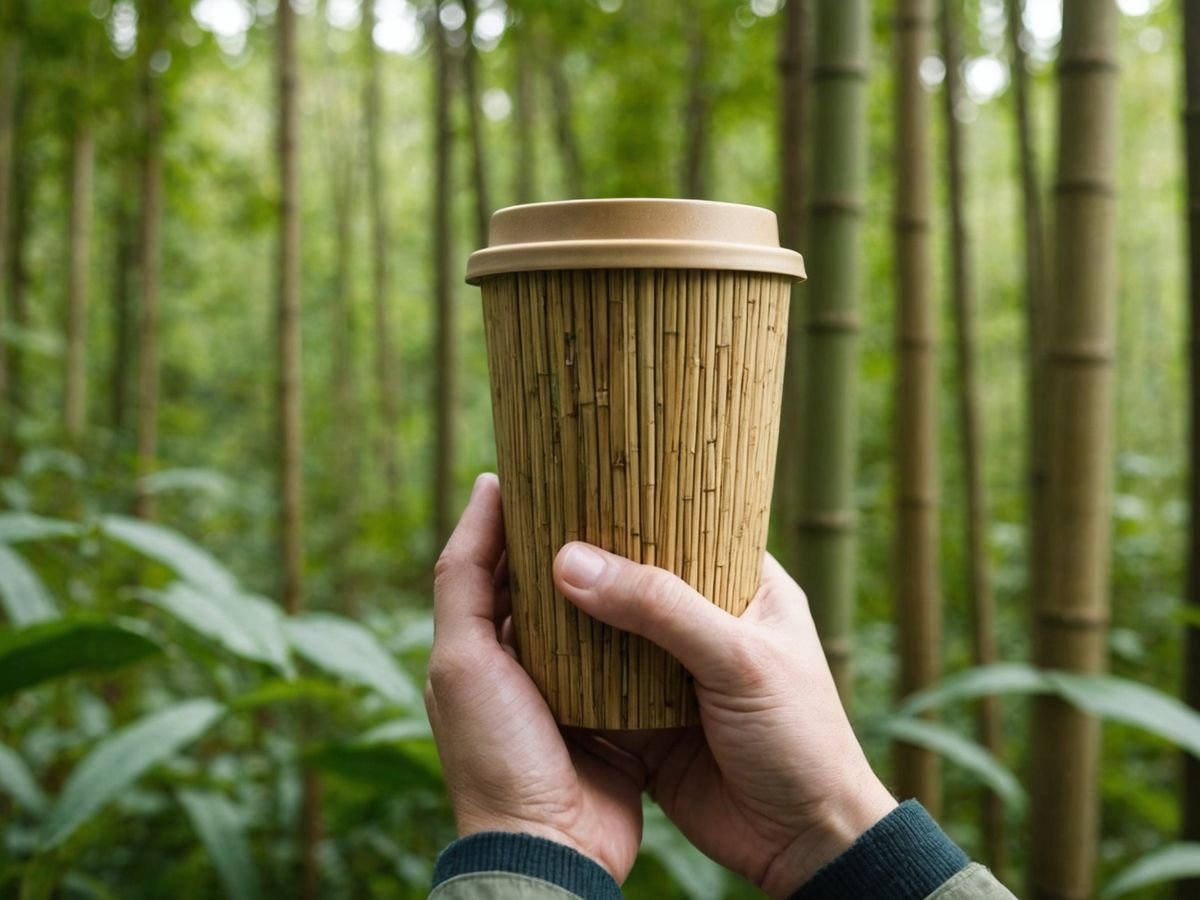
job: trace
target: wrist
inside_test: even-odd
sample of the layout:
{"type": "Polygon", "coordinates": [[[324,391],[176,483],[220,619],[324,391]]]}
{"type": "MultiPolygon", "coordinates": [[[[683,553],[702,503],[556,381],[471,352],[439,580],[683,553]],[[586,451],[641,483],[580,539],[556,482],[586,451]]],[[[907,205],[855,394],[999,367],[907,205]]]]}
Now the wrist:
{"type": "Polygon", "coordinates": [[[869,771],[867,777],[851,784],[824,805],[814,822],[806,827],[770,862],[758,887],[773,898],[788,898],[823,867],[847,851],[857,840],[896,808],[897,802],[873,773],[869,771]]]}

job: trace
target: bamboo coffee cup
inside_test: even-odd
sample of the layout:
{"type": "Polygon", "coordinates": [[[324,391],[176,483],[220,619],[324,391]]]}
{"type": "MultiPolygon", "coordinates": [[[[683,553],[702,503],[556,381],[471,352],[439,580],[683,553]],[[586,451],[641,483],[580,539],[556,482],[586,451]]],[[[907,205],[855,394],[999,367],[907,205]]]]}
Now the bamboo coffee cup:
{"type": "Polygon", "coordinates": [[[466,280],[481,286],[516,644],[523,664],[562,724],[605,729],[669,728],[698,721],[691,678],[678,662],[652,643],[592,620],[554,591],[552,560],[563,544],[577,539],[674,572],[719,607],[739,616],[759,586],[773,480],[791,283],[805,278],[802,257],[779,246],[775,214],[751,206],[687,200],[623,199],[540,203],[501,209],[491,219],[489,245],[470,256],[466,280]]]}

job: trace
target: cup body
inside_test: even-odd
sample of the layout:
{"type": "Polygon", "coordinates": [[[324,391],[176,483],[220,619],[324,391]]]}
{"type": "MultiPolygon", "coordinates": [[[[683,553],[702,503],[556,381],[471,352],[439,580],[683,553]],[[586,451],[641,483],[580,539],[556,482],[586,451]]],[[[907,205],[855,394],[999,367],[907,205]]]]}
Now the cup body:
{"type": "Polygon", "coordinates": [[[513,618],[519,655],[560,723],[599,729],[669,728],[699,721],[690,676],[679,663],[651,642],[609,627],[580,612],[554,589],[551,566],[559,549],[570,540],[586,541],[633,560],[669,569],[725,611],[740,616],[758,588],[769,521],[791,292],[797,274],[723,268],[608,267],[510,271],[480,276],[505,527],[513,618]]]}

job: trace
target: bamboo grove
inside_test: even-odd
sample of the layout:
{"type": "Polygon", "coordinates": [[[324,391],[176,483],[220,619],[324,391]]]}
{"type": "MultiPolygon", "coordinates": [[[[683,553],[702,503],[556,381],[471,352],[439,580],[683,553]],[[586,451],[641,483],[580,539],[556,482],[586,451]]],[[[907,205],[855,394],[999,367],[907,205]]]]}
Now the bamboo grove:
{"type": "MultiPolygon", "coordinates": [[[[87,4],[0,0],[0,697],[0,894],[19,896],[298,896],[425,896],[431,859],[453,830],[418,690],[428,658],[432,567],[478,471],[496,467],[481,308],[462,278],[467,253],[486,243],[490,212],[505,205],[571,197],[678,196],[751,203],[776,209],[782,244],[804,254],[810,280],[792,288],[770,548],[805,589],[832,669],[873,762],[899,797],[917,797],[1020,896],[1058,900],[1097,896],[1193,897],[1200,889],[1200,232],[1200,0],[695,0],[677,5],[610,0],[93,0],[87,4]],[[128,752],[130,777],[96,784],[94,809],[70,805],[90,752],[128,752]],[[44,649],[47,680],[19,661],[44,649]]],[[[624,890],[631,897],[742,897],[751,893],[650,817],[644,856],[624,890]]]]}

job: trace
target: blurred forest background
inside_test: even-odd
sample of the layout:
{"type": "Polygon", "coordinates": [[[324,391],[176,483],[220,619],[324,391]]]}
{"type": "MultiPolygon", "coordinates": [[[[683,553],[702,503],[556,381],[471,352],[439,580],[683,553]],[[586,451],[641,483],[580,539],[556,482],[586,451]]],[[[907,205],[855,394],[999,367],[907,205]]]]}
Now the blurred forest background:
{"type": "MultiPolygon", "coordinates": [[[[851,500],[858,527],[852,666],[842,676],[871,758],[890,784],[907,762],[889,748],[894,737],[924,748],[918,786],[953,836],[1021,893],[1031,853],[1024,788],[1033,730],[1025,696],[1003,697],[980,747],[972,696],[1050,691],[1031,667],[1027,203],[1017,125],[1018,92],[1026,106],[1033,195],[1053,247],[1059,56],[1064,14],[1059,0],[633,2],[618,0],[285,0],[3,0],[0,4],[0,627],[0,895],[25,897],[424,897],[436,853],[454,834],[419,694],[430,640],[431,565],[478,472],[495,468],[479,292],[462,282],[467,253],[483,243],[490,210],[513,203],[574,197],[691,196],[781,209],[784,238],[805,254],[811,282],[797,291],[794,320],[828,274],[820,237],[821,184],[804,187],[809,164],[788,163],[789,146],[820,168],[822,135],[841,129],[820,113],[821,17],[860,16],[864,51],[861,208],[856,300],[862,347],[851,392],[858,419],[851,500]],[[941,636],[917,655],[941,664],[911,682],[896,638],[898,549],[897,374],[897,288],[898,48],[916,21],[925,29],[905,82],[919,87],[928,133],[928,303],[943,349],[930,371],[940,402],[929,420],[941,461],[934,571],[941,590],[941,636]],[[976,453],[964,457],[954,302],[972,292],[976,453]],[[902,694],[979,663],[1006,663],[942,691],[940,725],[899,704],[902,694]],[[994,597],[993,656],[980,658],[973,600],[983,583],[994,597]],[[935,13],[949,8],[960,57],[949,62],[935,13]],[[970,237],[968,266],[953,264],[952,234],[970,237]],[[968,504],[968,482],[986,491],[987,509],[968,504]],[[946,161],[952,131],[960,164],[946,161]]],[[[1113,531],[1111,565],[1098,580],[1112,595],[1100,654],[1115,677],[1056,683],[1056,694],[1107,720],[1097,778],[1100,829],[1088,839],[1080,894],[1200,873],[1198,844],[1173,844],[1183,825],[1180,746],[1200,750],[1200,725],[1174,700],[1184,680],[1185,586],[1188,401],[1182,0],[1118,0],[1114,17],[1120,76],[1116,131],[1115,435],[1112,495],[1098,495],[1113,531]]],[[[650,805],[644,854],[626,889],[633,897],[752,897],[752,891],[693,852],[650,805]]],[[[801,435],[785,429],[774,547],[792,564],[791,501],[801,435]]],[[[1165,881],[1136,896],[1172,896],[1165,881]]]]}

